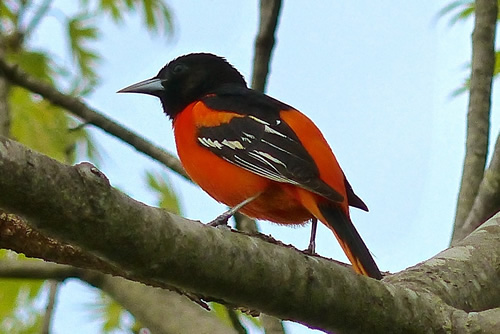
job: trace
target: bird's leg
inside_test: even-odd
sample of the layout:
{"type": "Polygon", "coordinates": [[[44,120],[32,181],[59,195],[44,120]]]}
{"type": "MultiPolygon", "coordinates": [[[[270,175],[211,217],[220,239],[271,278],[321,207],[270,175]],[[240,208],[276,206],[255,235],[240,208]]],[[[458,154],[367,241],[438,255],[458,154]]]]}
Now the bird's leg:
{"type": "Polygon", "coordinates": [[[315,254],[315,242],[317,227],[317,218],[312,218],[311,232],[309,245],[307,249],[306,248],[305,253],[312,255],[315,254]]]}
{"type": "Polygon", "coordinates": [[[228,219],[232,217],[236,212],[255,199],[260,195],[260,193],[256,195],[248,198],[243,201],[235,206],[226,211],[207,224],[207,225],[215,227],[218,226],[223,225],[227,225],[228,219]]]}

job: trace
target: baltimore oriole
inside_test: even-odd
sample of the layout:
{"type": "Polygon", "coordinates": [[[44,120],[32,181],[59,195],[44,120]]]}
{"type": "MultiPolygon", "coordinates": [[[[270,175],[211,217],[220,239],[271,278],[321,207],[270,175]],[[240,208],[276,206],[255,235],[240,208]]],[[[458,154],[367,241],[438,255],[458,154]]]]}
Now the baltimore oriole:
{"type": "MultiPolygon", "coordinates": [[[[158,97],[161,101],[164,111],[172,120],[178,154],[185,169],[192,179],[213,198],[253,218],[268,220],[280,224],[303,224],[310,220],[315,224],[317,219],[332,230],[356,272],[378,279],[382,276],[368,249],[350,220],[349,205],[367,211],[366,205],[353,191],[323,135],[311,120],[294,108],[269,96],[248,88],[242,75],[223,58],[207,53],[197,53],[179,57],[169,63],[154,77],[123,89],[118,92],[144,93],[158,97]]],[[[221,217],[226,220],[234,210],[221,217]]],[[[311,236],[311,246],[315,236],[311,236]]]]}

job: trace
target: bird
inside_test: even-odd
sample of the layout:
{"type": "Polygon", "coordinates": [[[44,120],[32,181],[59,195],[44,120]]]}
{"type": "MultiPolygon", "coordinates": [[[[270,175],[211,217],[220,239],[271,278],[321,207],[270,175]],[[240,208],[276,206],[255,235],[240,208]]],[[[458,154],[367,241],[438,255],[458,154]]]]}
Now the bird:
{"type": "Polygon", "coordinates": [[[160,99],[164,113],[171,119],[179,159],[191,179],[213,198],[232,208],[213,221],[213,225],[224,223],[237,211],[256,219],[266,220],[283,225],[303,225],[312,220],[313,226],[308,250],[314,253],[316,226],[318,220],[332,231],[350,261],[355,272],[376,279],[381,279],[382,275],[367,247],[350,219],[349,205],[367,211],[367,205],[356,195],[344,174],[332,150],[319,129],[307,116],[291,106],[265,94],[248,87],[242,74],[224,58],[210,53],[191,53],[176,58],[165,65],[155,76],[122,89],[118,93],[136,93],[152,95],[160,99]]]}

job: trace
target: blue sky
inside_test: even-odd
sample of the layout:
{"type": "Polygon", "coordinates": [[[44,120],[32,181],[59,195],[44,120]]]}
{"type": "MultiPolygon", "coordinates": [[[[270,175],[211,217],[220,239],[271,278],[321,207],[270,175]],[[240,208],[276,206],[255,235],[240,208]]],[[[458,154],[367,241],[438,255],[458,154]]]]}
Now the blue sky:
{"type": "MultiPolygon", "coordinates": [[[[459,86],[467,74],[466,66],[470,58],[470,40],[472,21],[449,26],[448,18],[436,19],[437,12],[449,1],[412,1],[402,5],[393,1],[338,2],[318,1],[284,1],[267,90],[268,94],[296,107],[316,122],[331,146],[357,194],[364,199],[370,209],[369,213],[352,210],[352,219],[375,257],[380,269],[396,272],[431,257],[448,246],[451,231],[463,160],[467,95],[450,98],[451,92],[459,86]]],[[[97,47],[104,59],[98,70],[103,82],[86,102],[171,152],[176,151],[169,121],[162,113],[159,101],[149,96],[114,93],[120,88],[155,75],[166,62],[182,54],[201,51],[215,53],[225,57],[250,80],[254,40],[258,22],[258,1],[209,1],[175,0],[169,2],[175,18],[176,32],[172,38],[152,37],[140,28],[138,17],[131,17],[119,27],[101,21],[104,33],[97,47]]],[[[97,129],[91,131],[99,142],[104,158],[100,167],[113,184],[139,200],[152,204],[155,198],[144,185],[144,170],[165,171],[163,167],[97,129]]],[[[84,305],[95,297],[92,290],[71,281],[62,290],[55,321],[55,332],[91,333],[96,330],[84,305]]],[[[172,173],[168,174],[181,199],[184,213],[188,218],[209,221],[226,209],[201,191],[172,173]]],[[[310,227],[289,228],[261,222],[261,231],[300,248],[307,248],[310,227]]],[[[317,240],[317,252],[324,256],[346,260],[330,230],[320,227],[317,240]]],[[[48,19],[35,42],[61,52],[62,37],[53,32],[58,20],[48,19]]],[[[314,331],[290,322],[287,326],[288,333],[309,333],[314,331]]],[[[500,122],[494,108],[492,140],[497,137],[500,122]]]]}

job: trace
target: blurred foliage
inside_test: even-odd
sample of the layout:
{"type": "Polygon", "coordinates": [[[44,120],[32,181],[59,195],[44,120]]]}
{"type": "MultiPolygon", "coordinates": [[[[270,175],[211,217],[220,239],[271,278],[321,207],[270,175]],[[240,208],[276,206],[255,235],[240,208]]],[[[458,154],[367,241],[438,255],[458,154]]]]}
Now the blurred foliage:
{"type": "MultiPolygon", "coordinates": [[[[173,29],[173,22],[170,9],[163,1],[157,0],[128,0],[124,1],[108,0],[98,0],[97,10],[111,15],[112,19],[117,23],[122,23],[124,19],[124,13],[129,13],[140,12],[144,25],[150,32],[159,34],[163,33],[168,35],[172,33],[173,29]]],[[[83,0],[83,3],[89,4],[90,0],[83,0]]]]}
{"type": "MultiPolygon", "coordinates": [[[[224,323],[231,328],[233,325],[233,323],[228,312],[228,307],[215,302],[210,302],[210,306],[211,312],[214,312],[217,317],[224,323]]],[[[239,318],[244,318],[248,321],[254,326],[258,328],[262,328],[262,325],[260,321],[259,317],[255,317],[247,314],[238,310],[234,310],[239,318]]]]}
{"type": "Polygon", "coordinates": [[[95,303],[91,305],[88,305],[88,309],[93,310],[92,315],[92,319],[89,321],[95,321],[95,319],[99,319],[100,328],[99,329],[99,333],[111,334],[112,333],[134,333],[136,328],[142,326],[136,321],[129,325],[125,319],[133,319],[132,315],[126,311],[123,307],[106,294],[99,292],[95,303]]]}
{"type": "Polygon", "coordinates": [[[459,21],[466,19],[470,17],[474,14],[474,5],[475,7],[474,1],[466,0],[458,0],[452,2],[441,9],[438,13],[438,17],[446,16],[447,15],[451,15],[449,22],[450,25],[456,24],[459,21]]]}
{"type": "MultiPolygon", "coordinates": [[[[102,57],[94,47],[101,36],[104,20],[110,20],[115,24],[124,24],[130,16],[139,16],[145,28],[152,34],[162,34],[168,36],[172,33],[173,26],[170,11],[164,0],[77,0],[73,1],[59,0],[2,0],[0,4],[0,56],[17,65],[29,74],[54,86],[63,93],[84,97],[90,94],[99,84],[98,68],[102,57]],[[47,18],[59,23],[59,31],[54,31],[54,36],[64,36],[60,43],[66,43],[63,54],[54,54],[53,49],[41,47],[34,48],[34,36],[47,18]]],[[[11,86],[8,92],[8,101],[0,101],[9,104],[11,125],[10,134],[14,139],[36,150],[63,162],[71,164],[78,159],[89,159],[96,163],[99,157],[94,140],[90,134],[80,122],[60,108],[50,104],[37,95],[20,88],[11,86]]],[[[46,290],[41,280],[27,280],[1,279],[0,284],[0,333],[39,333],[43,319],[46,290]]],[[[102,332],[131,332],[136,324],[131,324],[127,330],[121,320],[126,312],[122,307],[108,298],[99,299],[99,313],[103,320],[102,332]]],[[[165,195],[164,202],[178,209],[173,192],[169,195],[172,199],[167,199],[166,183],[160,182],[156,184],[165,195]]],[[[23,261],[33,261],[12,252],[0,250],[0,258],[8,258],[23,261]]]]}
{"type": "MultiPolygon", "coordinates": [[[[447,15],[451,15],[450,22],[449,20],[450,25],[456,24],[457,22],[465,20],[472,17],[475,11],[475,1],[471,0],[456,0],[443,7],[438,13],[438,17],[446,16],[447,15]]],[[[500,20],[500,13],[499,11],[497,19],[500,20]]],[[[500,7],[500,0],[498,0],[498,4],[500,7]]]]}
{"type": "Polygon", "coordinates": [[[95,153],[94,145],[88,134],[83,128],[71,129],[77,125],[74,119],[68,117],[64,110],[51,104],[20,88],[14,87],[10,91],[11,114],[11,134],[12,138],[38,151],[62,162],[73,163],[76,157],[75,153],[76,145],[86,146],[86,154],[90,159],[95,158],[95,153]]]}
{"type": "Polygon", "coordinates": [[[146,179],[147,183],[153,191],[157,194],[158,198],[158,206],[168,211],[178,215],[181,214],[181,210],[180,203],[174,191],[173,191],[167,175],[166,173],[146,172],[146,179]]]}
{"type": "MultiPolygon", "coordinates": [[[[122,24],[130,14],[138,14],[142,18],[144,26],[150,33],[170,36],[173,31],[173,23],[169,8],[163,0],[81,0],[69,2],[49,0],[37,1],[11,0],[0,2],[0,35],[5,45],[5,53],[10,60],[16,59],[24,52],[30,49],[30,39],[43,20],[50,16],[59,20],[61,32],[67,36],[67,48],[72,56],[72,62],[68,65],[61,61],[56,63],[56,59],[65,59],[64,55],[55,58],[49,50],[38,51],[46,56],[42,65],[39,60],[33,67],[41,66],[52,69],[53,73],[57,72],[59,76],[55,83],[57,87],[73,87],[72,94],[85,95],[94,89],[98,82],[97,67],[101,58],[97,51],[88,46],[97,42],[102,32],[100,22],[109,17],[116,24],[122,24]]],[[[30,73],[35,75],[34,71],[24,68],[30,73]]]]}
{"type": "MultiPolygon", "coordinates": [[[[442,17],[450,15],[449,24],[453,25],[459,22],[464,21],[470,18],[474,15],[475,9],[475,2],[471,0],[457,0],[452,2],[444,7],[438,12],[437,17],[442,17]]],[[[470,87],[470,76],[464,80],[462,84],[451,93],[451,96],[454,97],[458,96],[468,91],[470,87]]],[[[495,64],[493,76],[493,79],[496,80],[500,71],[500,51],[495,51],[495,64]]],[[[500,21],[500,10],[497,16],[497,22],[500,21]]],[[[470,71],[471,66],[468,62],[467,67],[470,71]]],[[[500,8],[500,0],[498,0],[498,5],[500,8]]],[[[497,29],[498,32],[498,26],[497,29]]]]}
{"type": "MultiPolygon", "coordinates": [[[[43,281],[38,280],[0,279],[0,333],[38,333],[43,317],[42,308],[36,307],[35,302],[42,290],[43,285],[43,281]]],[[[23,255],[10,252],[6,250],[0,249],[0,260],[39,261],[27,258],[23,255]]]]}

